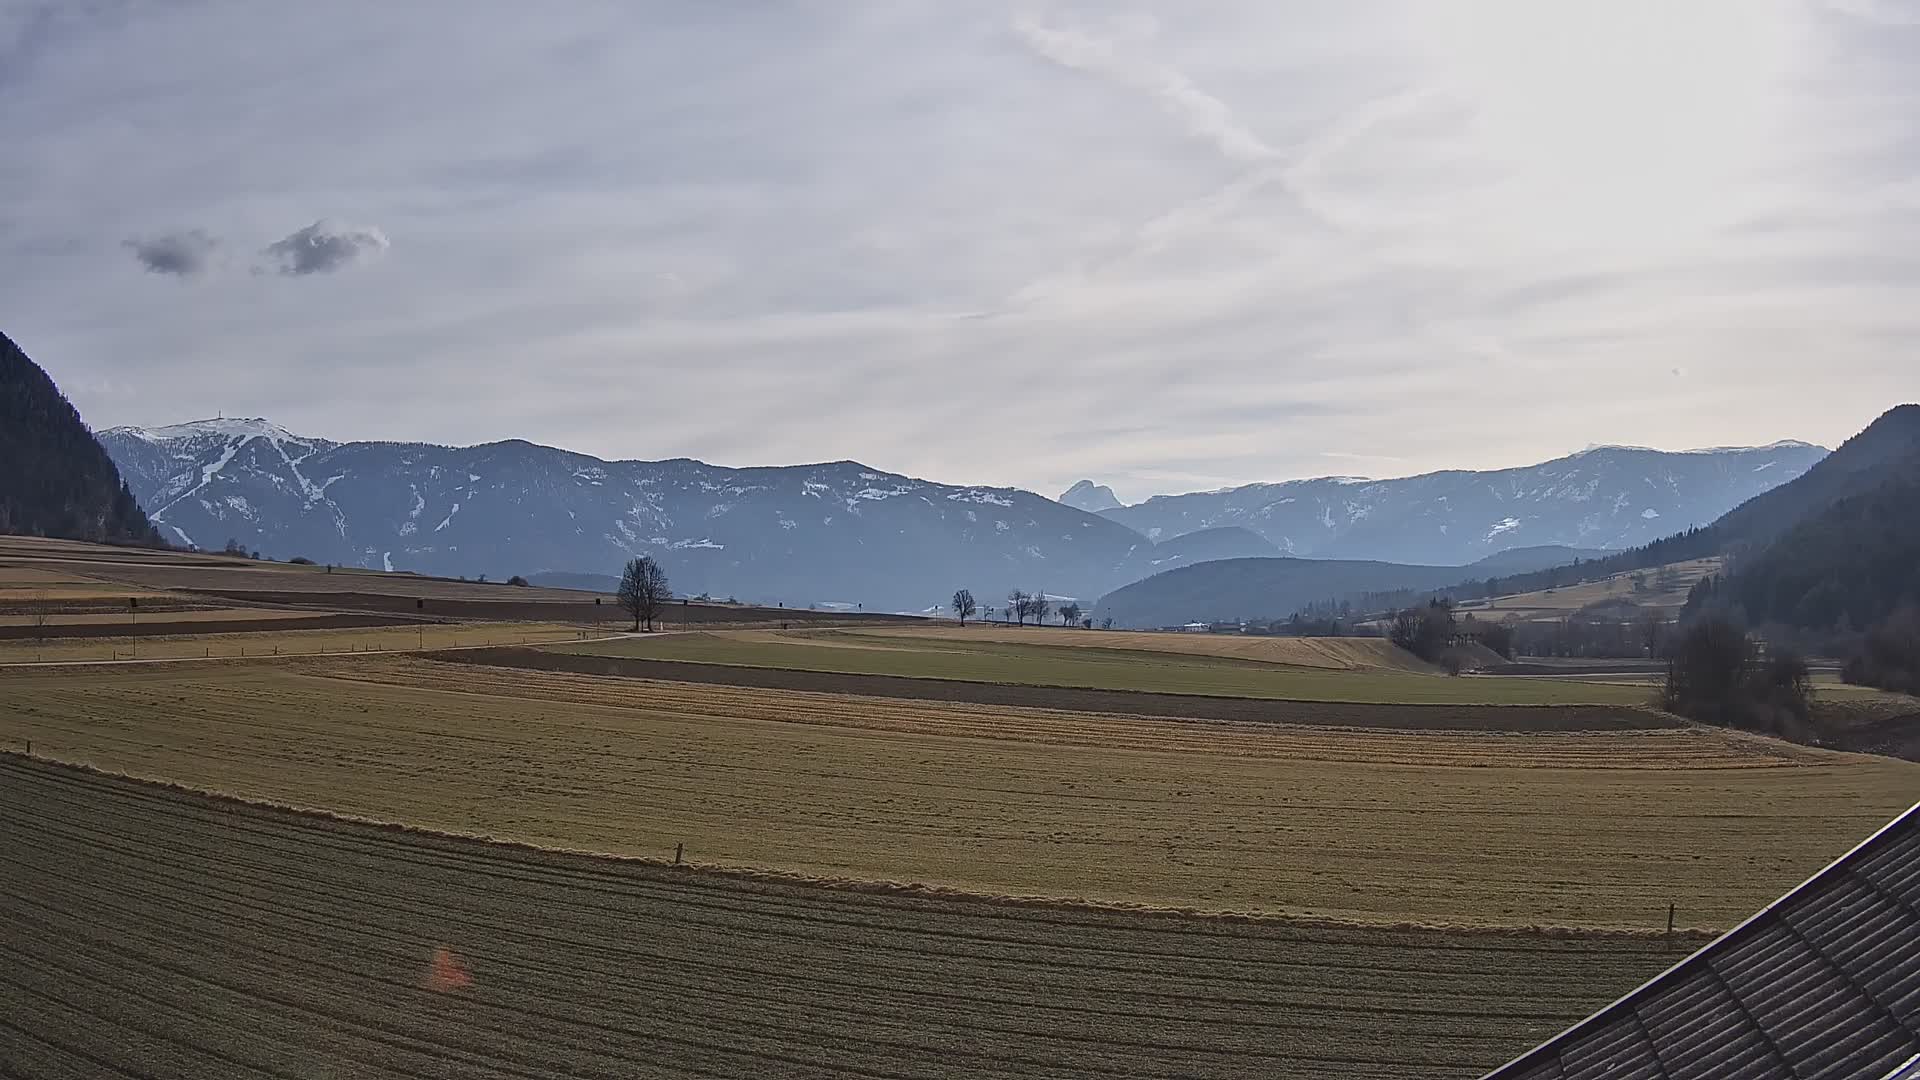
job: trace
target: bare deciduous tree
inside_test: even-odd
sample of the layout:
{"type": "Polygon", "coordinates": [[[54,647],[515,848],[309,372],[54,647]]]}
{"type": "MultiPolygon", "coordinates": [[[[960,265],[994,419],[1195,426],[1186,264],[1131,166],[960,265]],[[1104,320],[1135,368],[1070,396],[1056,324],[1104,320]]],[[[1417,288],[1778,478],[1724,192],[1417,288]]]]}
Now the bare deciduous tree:
{"type": "Polygon", "coordinates": [[[1015,618],[1019,625],[1024,625],[1025,618],[1031,613],[1031,599],[1023,590],[1014,589],[1008,595],[1008,613],[1015,618]]]}
{"type": "Polygon", "coordinates": [[[661,609],[672,597],[666,573],[657,561],[650,556],[642,556],[629,560],[623,571],[617,595],[618,604],[634,618],[634,630],[639,631],[644,620],[647,631],[653,630],[653,621],[661,609]]]}
{"type": "Polygon", "coordinates": [[[1076,601],[1062,605],[1057,612],[1062,620],[1063,626],[1071,626],[1081,621],[1082,609],[1076,601]]]}
{"type": "Polygon", "coordinates": [[[1031,608],[1030,613],[1036,625],[1044,624],[1046,618],[1051,610],[1051,603],[1043,592],[1031,595],[1030,600],[1031,608]]]}
{"type": "Polygon", "coordinates": [[[965,625],[968,618],[972,617],[977,612],[977,605],[974,597],[970,590],[963,588],[955,592],[951,600],[951,607],[957,616],[961,625],[965,625]]]}
{"type": "Polygon", "coordinates": [[[37,645],[43,645],[46,637],[46,629],[50,621],[50,613],[45,610],[39,610],[32,613],[31,622],[34,637],[37,645]]]}

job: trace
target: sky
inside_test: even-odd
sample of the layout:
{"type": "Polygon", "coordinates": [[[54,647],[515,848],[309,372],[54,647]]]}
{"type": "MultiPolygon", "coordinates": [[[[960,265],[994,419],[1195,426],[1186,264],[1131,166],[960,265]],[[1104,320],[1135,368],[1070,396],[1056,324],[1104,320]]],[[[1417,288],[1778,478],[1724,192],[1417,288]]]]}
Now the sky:
{"type": "Polygon", "coordinates": [[[470,443],[518,437],[611,458],[695,457],[731,466],[852,459],[941,482],[1016,485],[1052,494],[1087,476],[1134,502],[1151,494],[1329,474],[1380,476],[1533,463],[1601,442],[1680,448],[1804,439],[1833,446],[1920,385],[1920,0],[1217,0],[1200,4],[878,0],[335,3],[0,1],[0,327],[52,373],[94,427],[257,414],[305,435],[470,443]]]}

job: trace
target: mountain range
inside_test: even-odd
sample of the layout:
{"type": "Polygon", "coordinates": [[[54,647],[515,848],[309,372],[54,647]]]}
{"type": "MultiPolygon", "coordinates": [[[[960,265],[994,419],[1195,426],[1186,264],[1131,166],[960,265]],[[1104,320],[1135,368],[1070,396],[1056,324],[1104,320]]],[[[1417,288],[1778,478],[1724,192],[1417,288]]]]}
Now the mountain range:
{"type": "MultiPolygon", "coordinates": [[[[1531,466],[1488,471],[1445,471],[1389,480],[1336,477],[1252,484],[1215,491],[1156,496],[1136,505],[1104,507],[1097,512],[1154,539],[1212,527],[1241,526],[1263,537],[1285,555],[1313,558],[1363,559],[1422,564],[1466,565],[1508,547],[1552,545],[1594,549],[1625,549],[1713,520],[1741,502],[1799,476],[1829,452],[1805,442],[1787,441],[1763,447],[1674,452],[1606,445],[1531,466]]],[[[1083,496],[1102,490],[1085,481],[1067,494],[1083,496]]]]}
{"type": "Polygon", "coordinates": [[[1722,556],[1733,572],[1714,591],[1714,602],[1737,607],[1741,616],[1770,626],[1841,633],[1880,621],[1903,605],[1920,605],[1920,434],[1920,405],[1896,406],[1794,479],[1754,495],[1703,526],[1685,528],[1624,551],[1548,549],[1542,558],[1517,558],[1525,549],[1500,553],[1467,568],[1285,558],[1228,559],[1181,567],[1123,587],[1101,598],[1095,616],[1132,626],[1254,618],[1283,618],[1313,602],[1418,603],[1421,595],[1479,595],[1493,577],[1504,593],[1546,589],[1708,556],[1722,556]],[[1408,595],[1391,600],[1363,595],[1403,591],[1408,595]]]}
{"type": "Polygon", "coordinates": [[[726,468],[691,460],[609,461],[517,440],[460,448],[417,443],[337,442],[295,435],[262,419],[215,419],[157,428],[118,427],[99,437],[170,542],[216,549],[228,543],[280,557],[461,576],[560,573],[614,575],[632,554],[653,554],[665,564],[675,589],[800,606],[841,603],[910,611],[938,605],[957,587],[968,586],[988,602],[1015,586],[1090,600],[1113,587],[1197,557],[1273,554],[1271,546],[1246,530],[1226,529],[1156,544],[1116,522],[1013,488],[945,485],[875,470],[851,461],[782,467],[726,468]]]}
{"type": "Polygon", "coordinates": [[[989,604],[1015,587],[1091,601],[1127,583],[1206,560],[1307,554],[1460,566],[1511,548],[1606,547],[1711,519],[1753,492],[1799,474],[1825,451],[1805,444],[1678,454],[1624,449],[1595,450],[1524,469],[1445,473],[1379,482],[1329,478],[1162,497],[1128,507],[1092,483],[1076,487],[1094,504],[1114,503],[1098,514],[1015,488],[942,484],[847,462],[733,469],[692,460],[611,461],[518,440],[463,447],[391,442],[343,442],[300,436],[256,417],[105,430],[99,438],[168,542],[218,549],[228,541],[272,556],[472,577],[520,575],[604,582],[633,554],[651,554],[665,563],[676,590],[793,605],[852,604],[891,610],[925,610],[964,585],[989,604]]]}

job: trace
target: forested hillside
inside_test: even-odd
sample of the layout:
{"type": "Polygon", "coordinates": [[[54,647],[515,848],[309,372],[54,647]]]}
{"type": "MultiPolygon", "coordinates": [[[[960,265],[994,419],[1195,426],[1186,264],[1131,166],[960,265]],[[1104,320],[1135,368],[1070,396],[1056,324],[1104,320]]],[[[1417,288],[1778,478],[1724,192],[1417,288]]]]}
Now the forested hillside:
{"type": "Polygon", "coordinates": [[[9,338],[0,333],[0,533],[50,536],[111,543],[158,544],[158,535],[120,478],[117,468],[50,377],[9,338]]]}
{"type": "Polygon", "coordinates": [[[1906,475],[1886,480],[1870,492],[1843,498],[1786,532],[1760,555],[1747,561],[1720,587],[1721,598],[1743,609],[1754,624],[1778,623],[1802,629],[1847,631],[1880,621],[1900,606],[1920,602],[1920,464],[1906,475]]]}

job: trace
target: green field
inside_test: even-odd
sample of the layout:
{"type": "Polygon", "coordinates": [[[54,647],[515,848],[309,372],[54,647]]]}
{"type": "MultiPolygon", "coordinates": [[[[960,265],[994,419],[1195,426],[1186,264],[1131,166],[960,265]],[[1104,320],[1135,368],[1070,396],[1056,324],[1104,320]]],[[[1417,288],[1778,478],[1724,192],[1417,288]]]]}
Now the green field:
{"type": "Polygon", "coordinates": [[[1289,666],[1235,658],[1132,649],[1115,649],[1045,644],[1046,630],[1035,630],[1036,643],[845,631],[740,634],[694,633],[554,646],[555,651],[753,667],[1031,685],[1309,701],[1426,704],[1647,704],[1652,695],[1646,687],[1518,677],[1449,677],[1378,669],[1344,670],[1289,666]]]}

